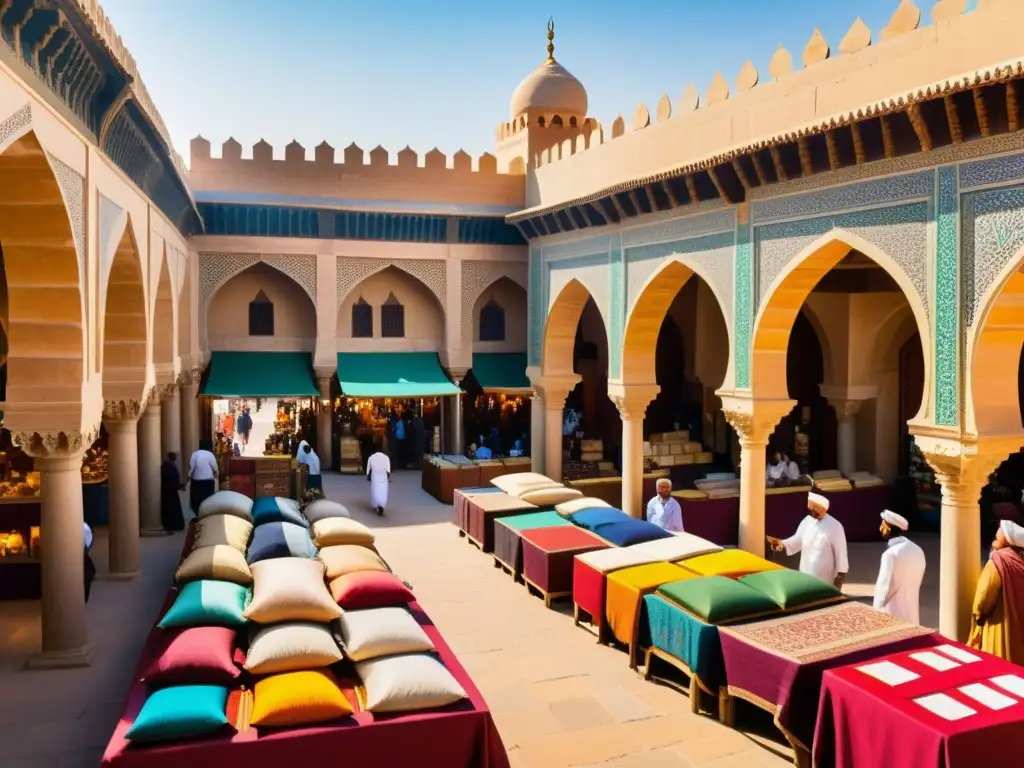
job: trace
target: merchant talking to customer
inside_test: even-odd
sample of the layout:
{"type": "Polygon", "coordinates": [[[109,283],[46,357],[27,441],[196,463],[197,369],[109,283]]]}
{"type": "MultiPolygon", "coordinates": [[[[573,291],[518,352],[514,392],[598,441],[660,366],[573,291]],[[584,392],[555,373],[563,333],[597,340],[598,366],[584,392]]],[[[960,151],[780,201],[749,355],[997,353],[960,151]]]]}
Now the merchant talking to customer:
{"type": "Polygon", "coordinates": [[[828,514],[829,499],[816,493],[809,493],[807,501],[808,515],[801,522],[793,536],[783,540],[768,536],[767,541],[774,552],[785,551],[787,555],[801,554],[800,571],[814,576],[841,589],[849,568],[845,530],[840,522],[828,514]]]}

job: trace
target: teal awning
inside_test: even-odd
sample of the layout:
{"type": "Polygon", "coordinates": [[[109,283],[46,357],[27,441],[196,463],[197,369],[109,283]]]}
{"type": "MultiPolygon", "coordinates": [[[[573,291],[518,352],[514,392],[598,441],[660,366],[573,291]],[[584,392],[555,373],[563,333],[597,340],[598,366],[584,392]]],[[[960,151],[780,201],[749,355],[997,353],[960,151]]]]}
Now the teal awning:
{"type": "Polygon", "coordinates": [[[351,397],[374,398],[404,398],[427,397],[459,394],[461,390],[450,381],[442,369],[437,354],[432,352],[383,352],[379,353],[341,353],[337,354],[338,366],[338,377],[343,395],[351,397]]]}
{"type": "Polygon", "coordinates": [[[527,359],[526,353],[473,353],[471,373],[484,392],[518,392],[531,390],[531,383],[526,375],[527,359]]]}
{"type": "Polygon", "coordinates": [[[319,397],[319,392],[315,378],[310,354],[306,352],[265,352],[213,351],[206,381],[201,394],[205,396],[222,398],[247,397],[319,397]]]}

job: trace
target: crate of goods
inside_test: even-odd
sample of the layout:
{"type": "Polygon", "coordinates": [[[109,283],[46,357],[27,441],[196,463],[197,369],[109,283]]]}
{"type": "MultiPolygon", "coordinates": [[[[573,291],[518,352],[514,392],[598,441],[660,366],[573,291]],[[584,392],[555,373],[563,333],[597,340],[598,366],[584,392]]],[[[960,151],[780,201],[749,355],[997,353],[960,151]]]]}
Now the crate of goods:
{"type": "Polygon", "coordinates": [[[292,467],[290,458],[274,458],[264,458],[255,462],[255,479],[254,498],[269,496],[292,497],[292,467]]]}
{"type": "Polygon", "coordinates": [[[677,431],[666,433],[666,440],[685,443],[690,441],[690,434],[688,430],[677,430],[677,431]]]}
{"type": "Polygon", "coordinates": [[[693,464],[709,464],[713,462],[713,454],[710,452],[700,452],[693,455],[693,464]]]}
{"type": "Polygon", "coordinates": [[[644,457],[649,457],[653,455],[652,444],[650,440],[643,442],[642,449],[642,453],[644,457]]]}
{"type": "Polygon", "coordinates": [[[342,437],[340,441],[340,451],[342,459],[361,459],[361,447],[358,439],[353,437],[342,437]]]}
{"type": "Polygon", "coordinates": [[[677,459],[685,458],[682,456],[665,455],[655,456],[655,463],[660,467],[669,467],[677,465],[677,459]]]}
{"type": "Polygon", "coordinates": [[[586,453],[603,452],[603,441],[599,439],[585,439],[581,441],[581,452],[586,453]]]}
{"type": "Polygon", "coordinates": [[[683,453],[688,454],[694,454],[702,452],[703,448],[702,444],[698,442],[694,442],[690,441],[683,444],[683,453]]]}
{"type": "Polygon", "coordinates": [[[653,452],[653,456],[658,457],[671,455],[671,445],[668,443],[662,442],[652,443],[653,452]]]}
{"type": "Polygon", "coordinates": [[[650,441],[652,444],[659,443],[664,441],[664,433],[652,433],[650,436],[650,441]]]}
{"type": "Polygon", "coordinates": [[[254,498],[254,491],[255,487],[254,483],[255,477],[253,474],[237,474],[229,476],[227,487],[222,486],[222,490],[231,490],[242,494],[251,499],[254,498]]]}
{"type": "Polygon", "coordinates": [[[594,452],[585,452],[581,453],[581,460],[585,462],[600,462],[603,458],[603,451],[598,451],[594,452]]]}
{"type": "Polygon", "coordinates": [[[244,457],[232,457],[228,458],[228,474],[233,476],[236,475],[253,475],[255,471],[256,460],[244,457]]]}

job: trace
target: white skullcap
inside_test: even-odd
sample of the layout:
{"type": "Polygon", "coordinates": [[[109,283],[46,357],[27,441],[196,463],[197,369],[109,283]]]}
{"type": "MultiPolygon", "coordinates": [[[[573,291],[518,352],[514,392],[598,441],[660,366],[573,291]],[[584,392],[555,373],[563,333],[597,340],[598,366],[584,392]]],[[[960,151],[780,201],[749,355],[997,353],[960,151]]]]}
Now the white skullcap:
{"type": "Polygon", "coordinates": [[[808,504],[818,507],[826,511],[829,509],[830,503],[828,499],[822,495],[811,492],[808,495],[808,504]]]}
{"type": "Polygon", "coordinates": [[[672,483],[670,479],[666,478],[659,478],[656,482],[656,488],[665,485],[672,487],[672,483]]]}
{"type": "Polygon", "coordinates": [[[1024,547],[1024,527],[1021,526],[1009,520],[1003,520],[1000,524],[1000,528],[1009,544],[1016,547],[1024,547]]]}
{"type": "Polygon", "coordinates": [[[880,515],[882,520],[884,521],[889,525],[904,531],[908,530],[909,524],[906,518],[889,510],[884,510],[880,515]]]}

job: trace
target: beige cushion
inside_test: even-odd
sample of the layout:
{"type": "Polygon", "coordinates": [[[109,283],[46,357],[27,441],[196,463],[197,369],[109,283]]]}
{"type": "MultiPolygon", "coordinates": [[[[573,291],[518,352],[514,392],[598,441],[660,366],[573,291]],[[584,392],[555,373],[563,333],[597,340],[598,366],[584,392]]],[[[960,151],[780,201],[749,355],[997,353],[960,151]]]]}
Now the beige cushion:
{"type": "Polygon", "coordinates": [[[554,508],[557,513],[564,517],[568,517],[575,513],[584,509],[593,508],[608,508],[612,506],[602,499],[591,497],[587,497],[582,495],[580,497],[572,499],[556,504],[554,508]]]}
{"type": "Polygon", "coordinates": [[[227,514],[216,514],[198,520],[196,524],[193,549],[218,545],[227,545],[245,554],[253,529],[252,523],[240,517],[227,514]]]}
{"type": "Polygon", "coordinates": [[[562,487],[534,490],[523,493],[518,497],[523,501],[539,506],[551,506],[575,499],[582,498],[584,495],[580,490],[562,487]]]}
{"type": "Polygon", "coordinates": [[[226,581],[246,586],[253,584],[253,576],[244,556],[239,550],[227,545],[215,545],[194,549],[179,566],[175,579],[180,583],[204,580],[226,581]]]}
{"type": "Polygon", "coordinates": [[[421,626],[405,607],[383,607],[371,609],[346,611],[341,619],[341,631],[346,656],[354,662],[358,662],[389,655],[433,651],[434,645],[421,626]]]}
{"type": "Polygon", "coordinates": [[[356,663],[355,667],[366,691],[365,710],[375,713],[402,712],[444,706],[466,698],[467,694],[447,669],[433,656],[422,654],[409,654],[379,658],[356,663]]]}
{"type": "Polygon", "coordinates": [[[350,518],[336,517],[322,519],[312,525],[312,537],[318,548],[322,548],[337,545],[353,544],[369,547],[373,545],[375,537],[372,531],[364,525],[350,518]]]}
{"type": "Polygon", "coordinates": [[[216,492],[201,503],[197,515],[198,520],[208,516],[220,514],[230,514],[252,522],[252,517],[251,513],[253,502],[250,498],[238,492],[226,490],[216,492]]]}
{"type": "Polygon", "coordinates": [[[319,552],[318,557],[324,564],[326,568],[326,576],[328,581],[347,574],[362,571],[385,571],[389,569],[376,552],[362,545],[345,544],[323,547],[319,552]]]}
{"type": "Polygon", "coordinates": [[[829,470],[822,470],[816,471],[812,474],[813,480],[842,479],[842,473],[837,469],[831,469],[829,470]]]}
{"type": "Polygon", "coordinates": [[[306,506],[302,513],[311,524],[317,522],[322,519],[333,517],[338,517],[349,518],[350,514],[346,507],[339,503],[325,499],[321,499],[313,502],[306,506]]]}
{"type": "Polygon", "coordinates": [[[319,560],[303,558],[286,557],[264,560],[256,563],[251,567],[254,584],[252,599],[244,614],[249,620],[262,624],[271,624],[288,621],[329,622],[339,617],[342,612],[331,596],[324,582],[324,565],[319,560]]]}
{"type": "Polygon", "coordinates": [[[254,674],[273,674],[326,667],[343,659],[343,655],[331,631],[325,625],[306,622],[289,622],[261,628],[252,639],[246,656],[245,669],[254,674]]]}
{"type": "Polygon", "coordinates": [[[511,495],[517,495],[524,490],[533,487],[537,488],[554,486],[559,486],[560,484],[545,476],[538,473],[528,472],[521,472],[501,475],[491,480],[492,485],[511,495]]]}

